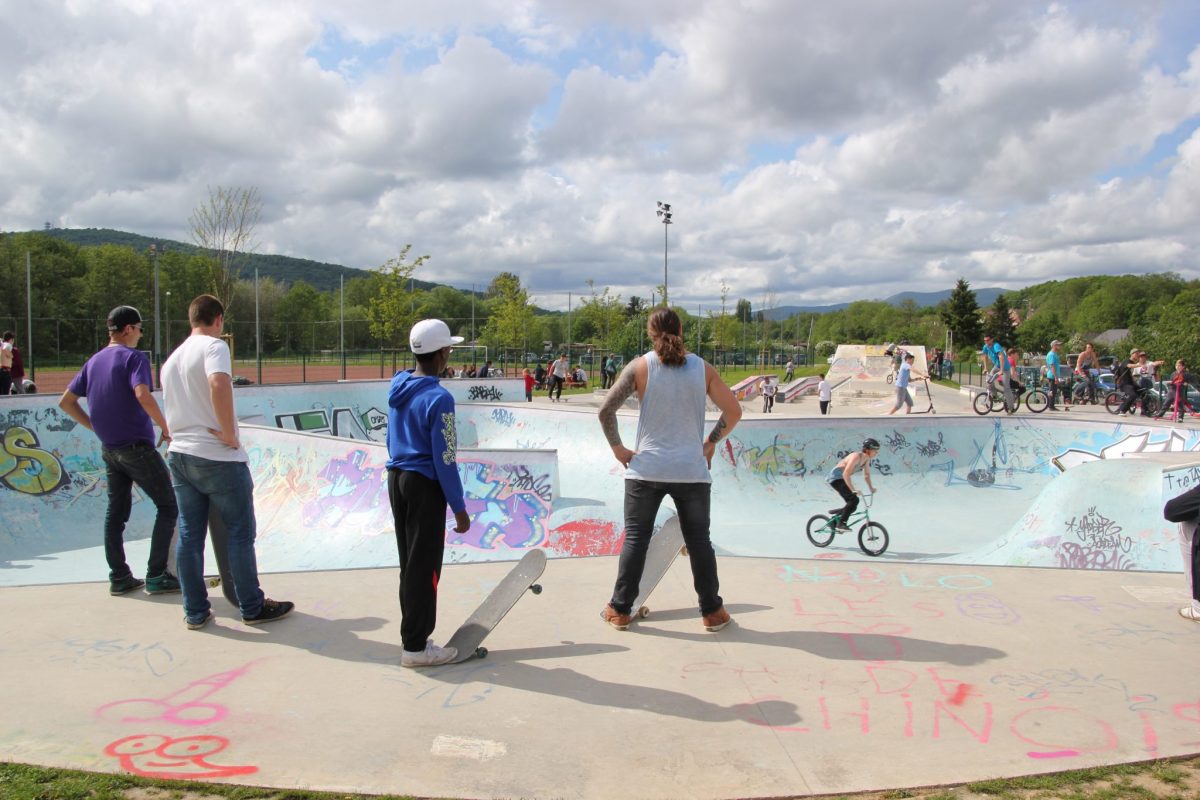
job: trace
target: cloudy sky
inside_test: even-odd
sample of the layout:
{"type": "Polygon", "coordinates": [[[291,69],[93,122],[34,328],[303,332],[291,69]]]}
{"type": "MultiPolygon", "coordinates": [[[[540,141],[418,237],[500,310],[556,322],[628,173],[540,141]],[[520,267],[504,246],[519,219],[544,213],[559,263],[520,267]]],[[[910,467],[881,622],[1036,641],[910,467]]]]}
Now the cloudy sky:
{"type": "Polygon", "coordinates": [[[0,0],[0,229],[108,227],[187,241],[187,216],[213,186],[258,186],[264,200],[260,250],[371,269],[408,244],[432,257],[420,277],[466,288],[507,269],[521,275],[541,305],[558,307],[592,280],[625,296],[648,296],[663,279],[664,231],[655,214],[657,200],[674,207],[668,242],[670,298],[689,305],[718,303],[722,280],[736,296],[780,304],[821,304],[948,288],[962,275],[975,286],[1018,286],[1077,275],[1174,271],[1200,279],[1200,3],[1195,0],[1098,0],[1052,3],[1011,0],[482,0],[291,2],[223,0],[0,0]]]}

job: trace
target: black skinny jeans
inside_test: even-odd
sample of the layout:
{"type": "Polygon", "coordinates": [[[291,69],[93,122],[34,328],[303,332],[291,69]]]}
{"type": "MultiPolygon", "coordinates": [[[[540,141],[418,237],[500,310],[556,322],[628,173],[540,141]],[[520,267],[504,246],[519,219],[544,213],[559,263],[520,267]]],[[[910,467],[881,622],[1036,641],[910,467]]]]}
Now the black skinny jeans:
{"type": "Polygon", "coordinates": [[[151,544],[146,577],[158,577],[166,573],[171,543],[178,517],[178,507],[169,471],[163,459],[154,447],[147,443],[137,443],[119,448],[103,448],[102,455],[106,468],[108,503],[104,524],[105,553],[110,572],[110,580],[120,580],[132,574],[124,552],[123,534],[131,513],[133,484],[137,484],[156,506],[156,516],[151,535],[151,544]]]}
{"type": "Polygon", "coordinates": [[[710,537],[710,505],[711,485],[707,483],[674,483],[626,479],[624,507],[626,530],[611,605],[620,614],[631,614],[633,601],[637,598],[655,518],[664,498],[669,495],[674,502],[679,516],[683,538],[688,552],[700,613],[705,616],[722,608],[715,553],[710,537]]]}

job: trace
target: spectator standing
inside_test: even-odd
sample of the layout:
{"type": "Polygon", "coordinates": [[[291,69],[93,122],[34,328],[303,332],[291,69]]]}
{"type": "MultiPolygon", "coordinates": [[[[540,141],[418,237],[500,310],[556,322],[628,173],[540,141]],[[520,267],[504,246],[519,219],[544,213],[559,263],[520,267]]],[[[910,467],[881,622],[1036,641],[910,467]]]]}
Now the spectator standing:
{"type": "Polygon", "coordinates": [[[783,379],[785,383],[790,382],[794,379],[794,363],[793,359],[789,358],[785,366],[785,375],[783,379]]]}
{"type": "Polygon", "coordinates": [[[525,391],[527,402],[532,402],[533,391],[535,380],[529,369],[525,368],[523,371],[523,375],[525,391]]]}
{"type": "Polygon", "coordinates": [[[492,361],[487,360],[483,366],[479,370],[477,377],[482,379],[483,378],[492,377],[492,361]]]}
{"type": "Polygon", "coordinates": [[[1136,403],[1138,396],[1138,388],[1133,371],[1134,366],[1138,363],[1138,355],[1141,351],[1135,347],[1131,352],[1129,361],[1122,362],[1114,367],[1114,377],[1117,390],[1121,392],[1125,398],[1118,410],[1118,415],[1123,416],[1128,414],[1136,403]]]}
{"type": "Polygon", "coordinates": [[[1061,393],[1063,397],[1064,410],[1070,411],[1070,406],[1066,404],[1070,399],[1061,384],[1059,372],[1062,365],[1061,350],[1061,341],[1055,339],[1051,344],[1051,350],[1047,353],[1044,370],[1044,375],[1047,382],[1047,390],[1049,399],[1048,408],[1052,410],[1058,410],[1056,403],[1056,397],[1061,393]]]}
{"type": "Polygon", "coordinates": [[[629,363],[607,395],[598,416],[615,458],[625,469],[625,537],[612,596],[600,617],[620,631],[631,623],[632,605],[638,594],[655,519],[664,498],[669,495],[675,503],[691,567],[703,628],[718,632],[732,621],[720,598],[716,556],[710,539],[711,463],[718,441],[732,430],[742,416],[742,407],[713,367],[685,348],[680,320],[674,311],[663,306],[652,312],[646,326],[654,349],[629,363]],[[635,450],[623,446],[616,418],[617,410],[635,391],[640,400],[635,450]],[[722,414],[711,432],[704,437],[706,396],[714,402],[722,414]]]}
{"type": "Polygon", "coordinates": [[[142,320],[136,308],[119,305],[107,315],[110,344],[90,358],[72,380],[58,405],[81,425],[95,433],[101,442],[101,455],[105,466],[108,503],[104,521],[104,549],[109,568],[109,590],[111,595],[121,595],[144,586],[150,595],[180,591],[180,581],[168,572],[168,560],[178,514],[177,503],[167,465],[155,447],[171,439],[167,421],[152,394],[152,373],[148,358],[136,348],[142,334],[142,320]],[[125,557],[123,534],[132,509],[132,490],[135,483],[156,506],[145,581],[134,577],[125,557]],[[154,424],[161,430],[157,443],[154,436],[154,424]],[[80,398],[87,398],[87,411],[80,405],[80,398]]]}
{"type": "Polygon", "coordinates": [[[220,338],[224,324],[224,306],[215,296],[199,295],[188,306],[191,334],[174,350],[163,365],[161,375],[166,419],[171,431],[168,461],[180,513],[177,567],[182,587],[186,626],[191,630],[203,628],[213,617],[203,574],[205,541],[210,509],[218,510],[227,530],[228,562],[243,623],[255,625],[283,618],[293,610],[294,603],[266,598],[260,587],[255,553],[256,521],[253,500],[253,484],[246,451],[241,445],[233,398],[231,358],[228,346],[220,338]]]}
{"type": "Polygon", "coordinates": [[[0,396],[6,396],[11,393],[12,385],[13,345],[15,334],[11,331],[5,331],[0,339],[0,396]]]}
{"type": "Polygon", "coordinates": [[[536,367],[534,372],[535,388],[540,389],[545,388],[547,371],[546,367],[539,363],[536,367]]]}
{"type": "Polygon", "coordinates": [[[568,375],[569,366],[566,354],[562,353],[558,359],[552,363],[550,370],[550,386],[548,392],[548,396],[555,402],[561,401],[562,390],[568,375]]]}
{"type": "Polygon", "coordinates": [[[821,372],[818,387],[818,395],[821,415],[828,415],[831,402],[831,386],[828,381],[825,374],[821,372]]]}
{"type": "Polygon", "coordinates": [[[456,648],[438,646],[429,638],[436,627],[437,593],[443,565],[447,506],[454,514],[455,532],[464,533],[471,527],[456,459],[455,402],[435,376],[449,358],[453,345],[464,340],[453,335],[442,320],[430,319],[419,321],[410,331],[410,345],[418,364],[412,371],[401,371],[392,378],[388,399],[389,410],[387,480],[399,556],[402,654],[401,667],[435,666],[455,660],[456,648]]]}
{"type": "Polygon", "coordinates": [[[25,372],[23,364],[22,354],[14,339],[12,346],[12,365],[11,369],[12,385],[12,394],[25,394],[25,372]]]}
{"type": "Polygon", "coordinates": [[[617,369],[615,355],[610,352],[605,361],[603,367],[602,376],[603,388],[607,389],[611,387],[616,377],[617,369]]]}

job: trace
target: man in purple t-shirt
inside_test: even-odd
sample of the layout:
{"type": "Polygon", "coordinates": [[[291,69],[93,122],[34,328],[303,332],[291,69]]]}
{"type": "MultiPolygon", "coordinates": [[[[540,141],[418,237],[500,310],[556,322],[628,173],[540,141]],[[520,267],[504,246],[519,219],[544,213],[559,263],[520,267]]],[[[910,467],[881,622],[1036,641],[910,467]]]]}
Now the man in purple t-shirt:
{"type": "Polygon", "coordinates": [[[179,511],[166,463],[157,451],[152,422],[162,431],[158,443],[170,439],[167,422],[151,392],[152,377],[149,359],[135,348],[143,334],[140,312],[128,305],[112,309],[106,320],[111,343],[88,360],[61,397],[59,405],[70,416],[97,435],[101,442],[108,487],[108,505],[104,526],[105,555],[110,569],[110,595],[121,595],[145,585],[147,594],[178,592],[181,584],[167,569],[169,551],[179,511]],[[134,577],[125,559],[123,533],[130,516],[134,482],[157,507],[145,582],[134,577]],[[87,397],[87,411],[78,401],[87,397]]]}

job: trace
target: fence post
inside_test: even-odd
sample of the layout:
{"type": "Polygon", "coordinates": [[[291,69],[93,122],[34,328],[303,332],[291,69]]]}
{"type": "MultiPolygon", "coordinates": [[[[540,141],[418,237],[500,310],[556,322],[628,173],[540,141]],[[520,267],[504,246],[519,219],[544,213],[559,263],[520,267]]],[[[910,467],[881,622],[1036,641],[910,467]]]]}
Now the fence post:
{"type": "Polygon", "coordinates": [[[307,354],[302,351],[300,355],[301,355],[302,374],[302,383],[307,383],[306,372],[307,354]]]}

